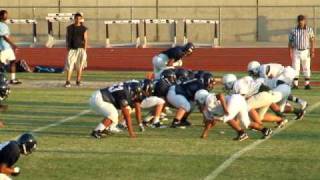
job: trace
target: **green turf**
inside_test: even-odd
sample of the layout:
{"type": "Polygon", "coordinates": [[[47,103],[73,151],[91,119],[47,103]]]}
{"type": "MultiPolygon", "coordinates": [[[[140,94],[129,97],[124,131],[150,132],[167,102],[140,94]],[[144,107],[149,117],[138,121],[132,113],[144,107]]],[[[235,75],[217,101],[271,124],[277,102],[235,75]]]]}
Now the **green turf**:
{"type": "MultiPolygon", "coordinates": [[[[226,124],[219,124],[215,129],[211,131],[209,139],[203,140],[199,138],[202,129],[201,124],[201,118],[199,113],[194,113],[191,118],[194,126],[185,130],[177,129],[148,129],[143,134],[138,133],[138,139],[129,139],[126,132],[121,133],[101,140],[97,140],[89,137],[89,133],[102,117],[93,113],[89,113],[57,126],[46,129],[36,134],[39,144],[39,150],[31,155],[20,159],[17,165],[22,168],[21,176],[16,178],[21,180],[66,179],[70,180],[79,179],[202,179],[208,175],[231,155],[260,138],[260,134],[249,131],[251,139],[240,143],[230,140],[236,135],[226,124]]],[[[320,136],[320,123],[319,119],[320,109],[319,107],[307,115],[303,121],[298,121],[288,128],[242,156],[218,176],[218,179],[318,179],[320,175],[320,146],[319,142],[320,136]]],[[[0,142],[17,137],[20,133],[33,130],[75,115],[84,110],[88,109],[88,99],[94,90],[74,88],[69,89],[57,88],[44,89],[38,88],[23,89],[14,87],[7,103],[10,110],[0,115],[7,127],[0,129],[0,142]]],[[[86,81],[114,81],[144,77],[145,72],[88,72],[84,77],[86,81]]],[[[320,88],[315,88],[310,91],[299,90],[293,91],[296,95],[305,98],[312,104],[320,101],[320,88]]],[[[20,74],[19,78],[31,80],[63,80],[63,75],[49,74],[20,74]]],[[[320,80],[320,74],[316,74],[315,78],[320,80]]],[[[271,123],[266,126],[273,127],[271,123]]]]}

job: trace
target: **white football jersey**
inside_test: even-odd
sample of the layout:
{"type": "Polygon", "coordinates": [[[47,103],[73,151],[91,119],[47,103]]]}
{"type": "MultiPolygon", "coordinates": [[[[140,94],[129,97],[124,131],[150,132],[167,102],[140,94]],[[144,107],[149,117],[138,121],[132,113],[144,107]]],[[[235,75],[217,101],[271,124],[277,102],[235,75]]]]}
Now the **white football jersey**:
{"type": "Polygon", "coordinates": [[[277,78],[267,79],[263,78],[259,78],[255,80],[259,83],[262,83],[263,84],[271,89],[273,89],[277,87],[277,83],[278,79],[277,78]]]}
{"type": "Polygon", "coordinates": [[[233,88],[233,92],[234,94],[238,94],[242,95],[246,97],[250,97],[258,93],[262,82],[256,81],[252,78],[250,76],[246,76],[236,81],[233,88]]]}
{"type": "Polygon", "coordinates": [[[273,78],[278,77],[282,74],[284,70],[284,66],[280,64],[276,63],[271,63],[267,64],[262,64],[259,68],[259,76],[262,78],[273,78]]]}
{"type": "Polygon", "coordinates": [[[206,99],[205,107],[204,112],[205,116],[209,119],[212,119],[214,117],[220,117],[224,115],[224,111],[220,101],[217,99],[215,94],[213,93],[211,93],[206,99]]]}

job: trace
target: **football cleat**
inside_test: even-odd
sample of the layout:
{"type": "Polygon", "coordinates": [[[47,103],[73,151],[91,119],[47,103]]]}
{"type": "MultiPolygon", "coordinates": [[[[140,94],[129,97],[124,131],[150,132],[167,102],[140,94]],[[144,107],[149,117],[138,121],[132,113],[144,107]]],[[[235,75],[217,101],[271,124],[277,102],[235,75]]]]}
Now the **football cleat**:
{"type": "Polygon", "coordinates": [[[242,132],[238,134],[239,135],[232,140],[239,141],[240,141],[240,142],[245,140],[249,138],[248,134],[244,132],[242,132]]]}
{"type": "Polygon", "coordinates": [[[103,138],[103,133],[102,135],[101,131],[92,131],[91,136],[97,139],[99,139],[103,138]]]}
{"type": "Polygon", "coordinates": [[[174,120],[171,125],[171,128],[179,128],[184,129],[187,127],[183,126],[180,122],[174,120]]]}
{"type": "Polygon", "coordinates": [[[180,123],[181,125],[186,126],[191,126],[192,125],[191,122],[186,119],[182,119],[180,123]]]}
{"type": "Polygon", "coordinates": [[[296,117],[295,120],[302,120],[306,112],[306,110],[302,110],[302,108],[299,112],[295,113],[296,117]]]}
{"type": "Polygon", "coordinates": [[[151,125],[153,126],[150,127],[155,128],[161,128],[159,129],[163,128],[167,128],[167,126],[163,125],[162,126],[160,122],[156,123],[151,125]]]}
{"type": "Polygon", "coordinates": [[[70,88],[71,87],[71,83],[68,81],[67,80],[64,86],[66,88],[70,88]]]}
{"type": "Polygon", "coordinates": [[[81,81],[76,81],[76,86],[82,86],[82,85],[81,81]]]}
{"type": "Polygon", "coordinates": [[[308,84],[309,85],[305,85],[305,90],[311,90],[311,86],[308,84]]]}
{"type": "Polygon", "coordinates": [[[282,120],[281,122],[277,123],[278,124],[274,127],[277,128],[283,128],[288,122],[288,120],[286,119],[282,120]]]}
{"type": "Polygon", "coordinates": [[[15,85],[22,84],[22,82],[17,79],[12,79],[12,81],[11,79],[9,83],[15,85]]]}
{"type": "Polygon", "coordinates": [[[271,136],[273,132],[271,128],[265,128],[262,130],[263,136],[263,137],[261,138],[266,139],[270,137],[271,137],[271,136]]]}

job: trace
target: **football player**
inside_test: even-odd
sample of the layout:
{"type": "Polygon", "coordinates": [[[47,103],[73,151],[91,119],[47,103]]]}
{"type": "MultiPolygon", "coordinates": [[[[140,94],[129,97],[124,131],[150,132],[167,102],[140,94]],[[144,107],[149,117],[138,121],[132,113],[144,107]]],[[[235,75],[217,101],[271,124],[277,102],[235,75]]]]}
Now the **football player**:
{"type": "Polygon", "coordinates": [[[183,63],[182,62],[182,58],[192,54],[195,49],[195,46],[191,43],[187,43],[186,45],[182,46],[178,46],[174,47],[162,52],[159,54],[153,57],[152,64],[153,62],[153,67],[155,79],[159,79],[161,74],[164,69],[177,67],[181,67],[183,63]]]}
{"type": "MultiPolygon", "coordinates": [[[[176,75],[174,70],[172,69],[165,69],[161,74],[161,75],[160,79],[155,81],[154,93],[153,95],[162,99],[166,102],[167,102],[166,98],[170,87],[176,84],[176,75]]],[[[154,120],[154,118],[153,114],[157,114],[155,112],[151,112],[144,120],[144,124],[146,124],[146,125],[152,120],[154,120]]],[[[162,120],[164,119],[166,115],[165,113],[166,110],[165,105],[162,110],[162,112],[164,112],[161,116],[162,120]]],[[[159,125],[155,126],[156,127],[159,125]]]]}
{"type": "Polygon", "coordinates": [[[132,126],[131,115],[131,108],[135,108],[136,118],[139,123],[140,127],[142,126],[141,111],[141,102],[143,96],[147,97],[151,95],[153,84],[152,86],[151,80],[148,84],[146,83],[142,84],[140,81],[132,80],[128,81],[113,85],[114,86],[104,88],[94,92],[90,99],[90,107],[98,113],[103,115],[104,117],[103,121],[97,125],[97,127],[92,131],[91,135],[96,138],[100,139],[107,134],[107,130],[111,125],[116,126],[118,123],[118,116],[119,118],[118,110],[120,110],[125,119],[129,134],[132,139],[136,137],[132,126]]]}
{"type": "Polygon", "coordinates": [[[192,108],[192,104],[194,101],[194,96],[197,91],[201,89],[209,90],[213,89],[213,88],[215,84],[215,80],[212,74],[210,73],[206,73],[199,79],[195,78],[170,87],[167,97],[168,102],[177,109],[177,111],[174,119],[171,126],[173,128],[185,128],[185,126],[190,126],[191,124],[187,119],[188,116],[191,112],[192,108]]]}
{"type": "Polygon", "coordinates": [[[222,93],[218,94],[210,93],[205,90],[199,90],[195,95],[195,100],[199,108],[203,115],[205,122],[205,127],[201,136],[201,138],[207,138],[210,129],[215,125],[218,120],[220,120],[225,123],[228,123],[238,134],[234,140],[242,141],[248,139],[248,136],[237,121],[239,120],[245,128],[254,129],[263,133],[263,138],[267,138],[270,134],[270,129],[262,127],[264,126],[255,122],[251,122],[248,113],[248,109],[246,101],[244,97],[238,94],[234,94],[225,97],[222,93]]]}
{"type": "Polygon", "coordinates": [[[252,119],[257,123],[262,124],[262,121],[276,122],[280,128],[287,122],[285,118],[275,115],[266,112],[272,104],[281,101],[281,94],[277,92],[270,91],[270,88],[264,85],[260,82],[255,81],[251,77],[247,76],[242,78],[238,80],[236,76],[232,74],[228,74],[223,77],[223,82],[225,89],[230,91],[234,94],[239,94],[244,96],[248,104],[249,114],[252,119]]]}
{"type": "MultiPolygon", "coordinates": [[[[275,79],[279,82],[285,83],[291,87],[293,84],[294,79],[296,76],[296,72],[293,68],[289,66],[285,67],[283,65],[275,63],[263,64],[258,63],[260,62],[255,61],[251,61],[248,65],[248,74],[254,78],[275,79]]],[[[291,94],[290,94],[287,99],[292,102],[297,103],[300,105],[301,109],[305,112],[308,105],[306,101],[291,94]]],[[[298,116],[302,117],[305,113],[301,113],[298,116]]],[[[289,109],[291,109],[290,106],[289,109]]],[[[297,118],[300,119],[299,117],[297,118]]]]}
{"type": "Polygon", "coordinates": [[[0,179],[10,179],[9,176],[16,176],[20,174],[20,168],[18,167],[14,167],[14,164],[19,160],[20,156],[20,154],[27,155],[31,154],[32,152],[36,150],[37,144],[37,142],[33,135],[28,133],[25,133],[20,136],[16,141],[8,141],[0,144],[0,179]]]}
{"type": "Polygon", "coordinates": [[[194,79],[195,78],[193,72],[190,70],[185,69],[181,68],[178,68],[174,69],[174,70],[176,77],[176,82],[177,84],[181,84],[182,82],[187,81],[191,79],[194,79]]]}
{"type": "MultiPolygon", "coordinates": [[[[153,113],[153,119],[151,127],[156,128],[163,128],[166,126],[162,126],[160,122],[160,119],[163,108],[164,110],[165,100],[160,97],[154,95],[154,84],[151,80],[147,79],[146,79],[142,81],[142,89],[149,89],[148,96],[146,96],[144,95],[141,100],[141,105],[140,105],[142,109],[147,109],[154,108],[153,113]],[[152,87],[152,88],[150,87],[151,85],[152,87]]],[[[141,131],[144,131],[144,124],[142,124],[141,120],[141,116],[141,112],[137,114],[140,115],[140,117],[137,117],[137,119],[140,119],[139,122],[140,123],[139,126],[141,131]]]]}

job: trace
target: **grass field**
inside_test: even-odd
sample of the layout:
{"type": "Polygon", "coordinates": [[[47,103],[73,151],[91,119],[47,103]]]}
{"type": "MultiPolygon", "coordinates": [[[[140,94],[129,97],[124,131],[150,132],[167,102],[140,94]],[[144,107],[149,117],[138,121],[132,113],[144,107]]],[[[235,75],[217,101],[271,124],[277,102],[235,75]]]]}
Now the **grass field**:
{"type": "MultiPolygon", "coordinates": [[[[0,141],[11,140],[23,132],[34,131],[38,141],[38,151],[31,155],[20,159],[17,165],[22,168],[21,175],[14,179],[29,180],[60,179],[72,180],[79,179],[168,179],[203,179],[210,174],[232,155],[255,142],[260,138],[260,133],[249,131],[250,139],[243,142],[235,142],[231,140],[236,134],[226,125],[221,123],[210,133],[208,140],[203,140],[199,138],[202,129],[200,113],[194,113],[190,119],[194,125],[187,129],[148,129],[143,133],[138,133],[138,139],[128,139],[127,131],[101,140],[92,139],[89,134],[102,117],[89,111],[88,100],[92,92],[98,88],[84,86],[83,88],[73,88],[67,89],[56,87],[49,88],[33,87],[22,88],[13,86],[12,92],[6,103],[9,105],[9,110],[1,115],[7,127],[0,129],[0,141]]],[[[320,120],[320,87],[315,87],[311,91],[295,90],[294,94],[308,100],[312,111],[308,112],[304,120],[293,122],[279,133],[255,147],[244,153],[217,176],[218,179],[320,179],[320,120]]],[[[84,78],[86,82],[101,81],[110,82],[144,77],[145,72],[87,72],[84,78]]],[[[28,81],[51,80],[61,80],[61,87],[63,83],[63,75],[49,74],[21,74],[22,80],[28,81]]],[[[320,82],[320,72],[313,77],[320,82]]],[[[274,124],[266,124],[271,128],[274,124]]]]}

